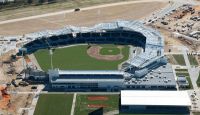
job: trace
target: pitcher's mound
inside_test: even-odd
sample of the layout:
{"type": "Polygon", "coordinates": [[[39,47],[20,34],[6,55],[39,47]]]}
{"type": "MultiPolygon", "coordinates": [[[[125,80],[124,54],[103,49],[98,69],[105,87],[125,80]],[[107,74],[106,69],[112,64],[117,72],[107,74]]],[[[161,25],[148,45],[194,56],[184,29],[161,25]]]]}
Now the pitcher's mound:
{"type": "MultiPolygon", "coordinates": [[[[118,46],[117,49],[114,49],[110,48],[112,49],[106,48],[108,49],[107,53],[111,55],[102,54],[102,52],[101,50],[106,50],[102,48],[104,47],[98,46],[92,46],[87,50],[87,54],[92,57],[99,60],[102,60],[115,61],[123,59],[124,55],[123,57],[122,50],[123,46],[118,46]],[[117,55],[114,55],[115,54],[117,55]]],[[[103,51],[104,52],[106,53],[106,51],[103,51]]]]}

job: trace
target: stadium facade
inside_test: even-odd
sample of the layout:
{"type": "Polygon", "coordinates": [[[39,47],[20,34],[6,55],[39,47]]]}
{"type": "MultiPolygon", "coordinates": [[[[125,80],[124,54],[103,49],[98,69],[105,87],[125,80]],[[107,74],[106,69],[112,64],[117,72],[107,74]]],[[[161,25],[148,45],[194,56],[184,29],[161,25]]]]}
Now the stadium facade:
{"type": "MultiPolygon", "coordinates": [[[[176,89],[176,83],[173,75],[171,65],[167,64],[167,60],[164,56],[164,40],[162,36],[156,31],[147,27],[143,26],[143,24],[137,21],[114,21],[116,22],[98,24],[93,27],[79,27],[69,26],[62,29],[56,30],[51,30],[29,34],[25,35],[28,41],[21,49],[26,49],[26,53],[24,50],[19,50],[18,56],[23,53],[30,54],[40,49],[53,48],[76,44],[110,44],[131,45],[143,48],[143,52],[136,56],[132,56],[124,63],[119,71],[64,71],[57,69],[53,70],[49,70],[49,80],[53,88],[68,88],[75,89],[74,85],[80,88],[88,87],[89,90],[93,86],[96,88],[105,88],[109,90],[121,89],[128,88],[132,89],[134,88],[169,89],[176,89]]],[[[130,55],[134,55],[132,52],[130,55]]]]}

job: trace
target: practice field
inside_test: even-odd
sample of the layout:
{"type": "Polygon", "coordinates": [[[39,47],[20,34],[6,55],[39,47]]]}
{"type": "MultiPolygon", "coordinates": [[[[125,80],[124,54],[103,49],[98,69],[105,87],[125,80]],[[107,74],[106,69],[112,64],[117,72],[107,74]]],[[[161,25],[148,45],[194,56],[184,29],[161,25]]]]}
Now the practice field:
{"type": "Polygon", "coordinates": [[[103,107],[103,112],[105,113],[109,111],[116,110],[120,109],[119,108],[119,95],[77,95],[76,101],[75,114],[76,115],[88,115],[88,113],[92,112],[102,107],[103,107]]]}
{"type": "Polygon", "coordinates": [[[66,95],[68,94],[41,94],[37,103],[36,108],[34,114],[35,115],[70,115],[71,109],[73,97],[73,95],[71,94],[66,95]]]}
{"type": "MultiPolygon", "coordinates": [[[[122,49],[123,58],[119,60],[112,61],[102,60],[98,60],[89,56],[87,53],[88,45],[78,45],[80,46],[76,46],[65,48],[55,49],[54,53],[53,54],[53,64],[54,68],[64,69],[71,70],[116,70],[118,69],[118,65],[128,59],[129,53],[129,46],[124,46],[122,49]]],[[[51,68],[51,63],[50,58],[49,51],[45,49],[46,50],[40,50],[35,53],[34,53],[37,60],[39,64],[44,71],[46,71],[51,68]]],[[[115,45],[111,45],[112,48],[115,45]]]]}

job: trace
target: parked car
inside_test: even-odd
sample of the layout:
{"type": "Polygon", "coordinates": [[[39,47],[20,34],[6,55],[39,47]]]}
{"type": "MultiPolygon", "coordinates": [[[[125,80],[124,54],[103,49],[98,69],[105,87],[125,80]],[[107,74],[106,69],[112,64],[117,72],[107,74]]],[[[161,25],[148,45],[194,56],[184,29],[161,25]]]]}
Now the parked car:
{"type": "Polygon", "coordinates": [[[18,83],[20,84],[18,85],[23,86],[28,86],[30,84],[24,81],[22,81],[18,83]]]}
{"type": "Polygon", "coordinates": [[[15,81],[16,80],[12,79],[11,83],[14,87],[18,87],[18,86],[15,81]]]}
{"type": "Polygon", "coordinates": [[[79,9],[81,8],[77,8],[73,10],[76,12],[81,10],[79,9]]]}

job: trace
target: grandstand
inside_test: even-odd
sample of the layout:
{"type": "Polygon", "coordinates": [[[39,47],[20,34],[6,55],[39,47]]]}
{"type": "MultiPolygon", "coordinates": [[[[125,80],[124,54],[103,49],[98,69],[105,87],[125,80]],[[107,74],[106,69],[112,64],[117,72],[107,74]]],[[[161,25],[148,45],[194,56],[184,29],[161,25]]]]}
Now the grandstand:
{"type": "MultiPolygon", "coordinates": [[[[175,88],[176,84],[172,74],[163,77],[162,74],[158,78],[154,77],[149,77],[152,79],[146,79],[148,73],[153,71],[162,66],[164,70],[171,67],[167,64],[167,60],[164,56],[164,41],[161,35],[156,31],[152,29],[143,26],[143,24],[137,21],[114,21],[116,22],[98,24],[93,27],[80,27],[68,26],[62,29],[56,30],[50,30],[28,34],[24,36],[28,39],[26,44],[21,48],[26,50],[25,54],[30,54],[40,49],[49,49],[68,45],[79,44],[110,44],[131,45],[143,48],[143,52],[135,56],[129,56],[132,57],[122,64],[121,69],[118,71],[122,71],[127,74],[122,78],[120,78],[123,82],[120,88],[124,88],[124,84],[126,88],[139,88],[137,87],[130,87],[129,84],[136,86],[136,85],[144,83],[140,88],[152,88],[153,85],[155,89],[156,88],[175,88]],[[155,82],[153,81],[156,79],[160,79],[155,82]],[[164,64],[168,67],[163,67],[164,64]],[[170,79],[166,78],[170,76],[170,79]],[[145,77],[146,80],[142,79],[145,77]],[[148,82],[148,87],[146,86],[148,82]],[[136,79],[134,80],[130,78],[136,79]]],[[[57,77],[50,77],[50,83],[58,85],[58,81],[59,82],[64,85],[69,79],[77,83],[83,82],[83,80],[79,81],[76,80],[85,79],[88,83],[100,78],[94,78],[94,76],[92,73],[98,73],[94,75],[99,76],[98,74],[104,74],[108,73],[104,71],[99,72],[93,71],[87,72],[89,71],[76,72],[66,72],[64,76],[60,75],[60,71],[55,69],[56,70],[50,70],[48,75],[53,76],[55,72],[57,77]],[[85,78],[85,73],[91,78],[85,78]],[[70,76],[76,76],[74,77],[70,77],[66,74],[70,74],[70,76]],[[78,76],[77,73],[82,73],[78,76]],[[70,73],[76,73],[73,75],[70,73]]],[[[101,76],[104,82],[107,81],[104,79],[108,79],[113,80],[118,79],[119,82],[119,78],[107,75],[112,78],[105,78],[101,76]]],[[[24,50],[19,50],[18,56],[22,54],[24,50]]],[[[172,69],[167,69],[171,71],[167,73],[172,73],[172,69]]],[[[121,75],[120,72],[115,72],[119,74],[117,76],[121,75]]],[[[134,53],[129,55],[135,55],[134,53]]],[[[108,84],[106,87],[110,87],[108,84]]]]}
{"type": "MultiPolygon", "coordinates": [[[[163,49],[164,43],[163,39],[160,34],[156,31],[152,29],[143,26],[143,24],[137,21],[115,21],[117,22],[99,24],[89,28],[85,27],[79,27],[69,26],[62,29],[56,30],[49,30],[25,35],[26,38],[30,40],[30,41],[22,47],[27,49],[27,54],[30,54],[40,49],[59,47],[67,45],[86,43],[103,44],[126,44],[141,47],[144,49],[144,52],[138,55],[134,58],[127,61],[128,64],[129,62],[129,66],[133,66],[135,67],[142,68],[148,65],[158,59],[164,56],[164,51],[163,49]]],[[[21,54],[20,50],[18,54],[21,54]]]]}
{"type": "Polygon", "coordinates": [[[52,83],[52,88],[64,88],[70,90],[78,89],[79,90],[100,91],[118,91],[122,88],[124,79],[123,80],[124,76],[125,73],[121,71],[78,71],[70,70],[72,71],[67,71],[56,69],[55,70],[51,70],[49,71],[50,83],[52,83]]]}

